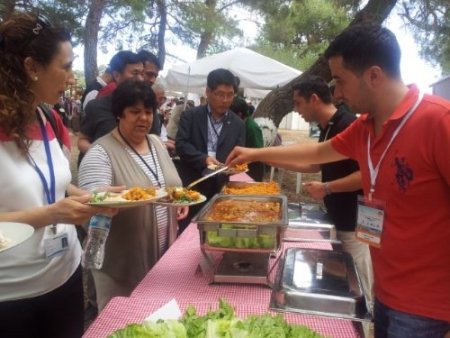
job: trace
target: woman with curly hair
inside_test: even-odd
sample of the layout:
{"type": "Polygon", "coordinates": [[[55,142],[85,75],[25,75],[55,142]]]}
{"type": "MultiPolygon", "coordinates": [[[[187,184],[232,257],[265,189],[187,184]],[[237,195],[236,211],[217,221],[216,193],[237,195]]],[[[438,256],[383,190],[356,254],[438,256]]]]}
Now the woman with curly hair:
{"type": "MultiPolygon", "coordinates": [[[[64,30],[52,26],[45,17],[24,13],[16,13],[0,24],[0,157],[2,161],[0,180],[0,222],[14,222],[30,224],[34,229],[34,233],[27,241],[0,253],[0,335],[6,337],[81,337],[83,330],[83,296],[80,264],[81,250],[74,224],[81,224],[102,210],[85,204],[90,199],[88,194],[72,185],[69,164],[62,148],[70,148],[69,136],[58,115],[52,111],[55,127],[46,118],[40,103],[55,104],[67,86],[75,81],[72,71],[73,54],[69,34],[64,30]]],[[[110,214],[114,210],[105,210],[110,214]]]]}

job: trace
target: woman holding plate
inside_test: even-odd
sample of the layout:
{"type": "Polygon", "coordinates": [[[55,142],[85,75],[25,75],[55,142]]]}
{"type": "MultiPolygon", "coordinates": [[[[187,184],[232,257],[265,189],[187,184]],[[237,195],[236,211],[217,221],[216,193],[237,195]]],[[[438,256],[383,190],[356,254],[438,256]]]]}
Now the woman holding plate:
{"type": "Polygon", "coordinates": [[[0,23],[0,156],[1,160],[0,191],[0,222],[20,222],[12,224],[19,231],[29,224],[35,230],[29,239],[0,253],[0,336],[7,337],[80,337],[84,330],[82,277],[80,264],[81,250],[74,224],[81,224],[89,220],[92,215],[112,211],[86,205],[90,198],[89,194],[71,185],[69,162],[64,151],[70,147],[70,137],[58,115],[49,109],[38,105],[43,102],[55,105],[67,86],[75,82],[71,67],[74,57],[69,33],[52,25],[45,17],[22,13],[17,13],[0,23]]]}
{"type": "MultiPolygon", "coordinates": [[[[153,114],[156,110],[156,98],[150,85],[144,82],[131,80],[119,85],[112,95],[112,111],[118,122],[117,128],[97,141],[84,158],[79,169],[79,183],[81,188],[90,189],[112,185],[123,185],[128,188],[153,186],[159,189],[181,186],[181,181],[165,146],[157,136],[148,134],[153,121],[153,114]]],[[[175,238],[177,231],[177,221],[187,216],[188,207],[172,207],[150,204],[144,206],[122,210],[113,220],[105,250],[105,257],[102,269],[93,271],[99,309],[103,308],[113,296],[128,296],[146,274],[162,255],[175,238]]]]}

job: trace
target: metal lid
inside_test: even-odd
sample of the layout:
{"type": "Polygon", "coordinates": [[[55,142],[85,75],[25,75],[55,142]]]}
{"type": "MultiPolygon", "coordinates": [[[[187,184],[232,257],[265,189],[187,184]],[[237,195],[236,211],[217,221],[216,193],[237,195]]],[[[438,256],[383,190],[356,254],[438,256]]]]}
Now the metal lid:
{"type": "Polygon", "coordinates": [[[272,294],[270,306],[273,310],[300,312],[358,320],[370,320],[363,291],[350,254],[344,252],[310,249],[288,248],[283,259],[279,266],[277,277],[272,294]]]}

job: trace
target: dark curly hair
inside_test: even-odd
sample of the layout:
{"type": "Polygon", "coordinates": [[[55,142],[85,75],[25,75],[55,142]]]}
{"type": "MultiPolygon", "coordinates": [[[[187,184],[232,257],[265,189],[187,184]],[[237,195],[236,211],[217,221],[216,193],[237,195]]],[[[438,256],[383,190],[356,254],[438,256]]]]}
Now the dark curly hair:
{"type": "Polygon", "coordinates": [[[157,109],[157,102],[156,97],[152,88],[150,84],[146,82],[129,79],[118,85],[118,87],[114,91],[112,95],[112,100],[111,107],[112,112],[116,119],[118,119],[123,116],[125,108],[130,107],[142,102],[145,108],[152,108],[154,114],[157,109]]]}
{"type": "Polygon", "coordinates": [[[66,30],[52,26],[45,17],[36,14],[26,13],[15,13],[0,24],[0,128],[15,141],[21,150],[26,153],[31,142],[26,133],[27,127],[36,120],[36,115],[33,110],[34,95],[30,88],[30,80],[24,65],[25,58],[30,57],[44,66],[48,66],[59,51],[60,43],[72,40],[69,34],[66,30]]]}

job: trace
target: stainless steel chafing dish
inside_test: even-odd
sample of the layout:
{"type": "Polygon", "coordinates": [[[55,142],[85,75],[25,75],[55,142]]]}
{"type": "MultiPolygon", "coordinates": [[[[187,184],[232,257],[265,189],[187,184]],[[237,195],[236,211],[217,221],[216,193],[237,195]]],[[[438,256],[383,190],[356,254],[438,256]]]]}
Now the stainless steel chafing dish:
{"type": "MultiPolygon", "coordinates": [[[[261,196],[253,195],[224,195],[220,194],[214,196],[192,220],[198,224],[201,244],[204,249],[214,249],[226,251],[247,251],[251,250],[264,251],[271,251],[279,249],[283,231],[288,224],[287,211],[287,197],[280,195],[261,196]],[[226,201],[235,204],[237,207],[242,206],[246,203],[255,203],[254,208],[249,210],[244,217],[249,217],[249,219],[233,219],[224,215],[216,215],[215,219],[210,216],[215,207],[226,201]],[[265,212],[263,207],[269,205],[277,205],[278,210],[272,219],[267,221],[261,220],[252,220],[252,215],[259,219],[265,212]],[[262,208],[258,209],[259,204],[262,208]]],[[[232,209],[225,211],[232,213],[232,209]]]]}
{"type": "Polygon", "coordinates": [[[229,190],[234,189],[237,193],[231,193],[232,195],[236,195],[244,194],[248,195],[248,193],[244,193],[240,191],[241,189],[250,188],[250,190],[255,187],[264,188],[269,192],[265,193],[250,193],[250,195],[277,195],[281,194],[281,189],[278,183],[274,182],[266,182],[244,181],[230,181],[225,184],[222,189],[220,193],[226,194],[230,194],[229,190]]]}
{"type": "Polygon", "coordinates": [[[272,293],[270,307],[275,310],[306,313],[363,321],[370,320],[370,315],[368,311],[364,294],[351,256],[347,252],[342,252],[308,249],[290,248],[285,251],[284,259],[279,264],[276,280],[272,293]]]}
{"type": "Polygon", "coordinates": [[[313,241],[318,242],[323,241],[335,244],[341,243],[336,238],[336,230],[334,225],[322,205],[313,203],[288,203],[288,216],[289,220],[288,229],[286,236],[283,240],[288,241],[313,241]]]}
{"type": "MultiPolygon", "coordinates": [[[[197,223],[200,236],[200,246],[205,260],[199,264],[204,272],[213,272],[212,282],[227,283],[254,283],[270,285],[268,277],[275,266],[274,263],[269,271],[269,261],[281,247],[283,233],[288,223],[287,212],[287,197],[280,195],[226,195],[220,194],[214,196],[192,220],[197,223]],[[244,213],[241,218],[234,213],[234,205],[239,212],[240,207],[248,204],[255,206],[244,213]],[[269,207],[270,220],[264,221],[264,206],[269,207]],[[224,216],[220,212],[216,213],[217,210],[224,210],[224,216]],[[230,210],[226,203],[231,204],[230,210]],[[217,254],[222,255],[217,260],[217,254]]],[[[280,255],[275,258],[279,259],[280,255]]]]}

